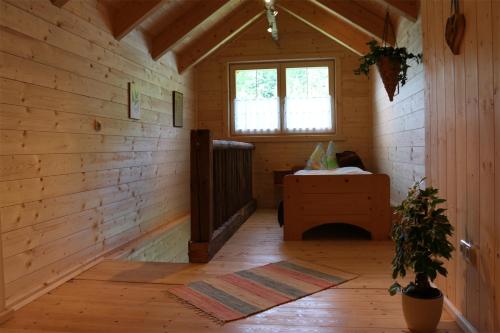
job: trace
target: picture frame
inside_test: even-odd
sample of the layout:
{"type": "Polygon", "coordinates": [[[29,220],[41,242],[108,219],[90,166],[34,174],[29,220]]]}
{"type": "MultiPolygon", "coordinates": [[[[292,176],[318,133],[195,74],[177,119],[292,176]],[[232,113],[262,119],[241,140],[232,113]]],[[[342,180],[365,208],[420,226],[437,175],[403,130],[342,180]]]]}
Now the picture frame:
{"type": "Polygon", "coordinates": [[[182,93],[177,91],[173,91],[172,95],[173,103],[173,126],[176,127],[183,127],[183,95],[182,93]]]}
{"type": "Polygon", "coordinates": [[[129,118],[133,119],[138,120],[141,118],[140,100],[140,94],[139,90],[137,86],[134,82],[130,82],[128,83],[129,97],[129,118]]]}

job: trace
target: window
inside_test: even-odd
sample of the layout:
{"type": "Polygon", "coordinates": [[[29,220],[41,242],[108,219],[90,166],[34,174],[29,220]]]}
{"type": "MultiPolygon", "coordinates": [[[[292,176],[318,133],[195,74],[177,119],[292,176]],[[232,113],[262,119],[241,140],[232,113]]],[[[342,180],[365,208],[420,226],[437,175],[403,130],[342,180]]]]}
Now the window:
{"type": "Polygon", "coordinates": [[[335,130],[334,115],[334,79],[334,61],[314,61],[307,62],[268,63],[262,64],[236,64],[230,66],[231,129],[233,135],[278,135],[316,133],[331,133],[335,130]]]}

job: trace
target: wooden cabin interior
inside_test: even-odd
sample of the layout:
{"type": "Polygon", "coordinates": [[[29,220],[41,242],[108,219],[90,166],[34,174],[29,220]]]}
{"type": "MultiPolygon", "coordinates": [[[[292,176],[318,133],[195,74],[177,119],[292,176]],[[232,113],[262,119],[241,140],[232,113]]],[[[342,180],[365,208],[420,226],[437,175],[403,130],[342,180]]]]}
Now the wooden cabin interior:
{"type": "MultiPolygon", "coordinates": [[[[433,248],[453,244],[452,258],[444,261],[448,276],[438,275],[432,284],[444,294],[444,308],[437,311],[437,332],[500,333],[500,0],[0,0],[0,332],[300,332],[375,333],[418,332],[403,314],[404,295],[389,296],[396,244],[391,238],[391,227],[404,224],[404,215],[392,213],[407,197],[410,186],[425,177],[421,185],[437,188],[453,231],[433,248]],[[394,98],[389,98],[382,63],[371,67],[368,76],[354,73],[373,40],[386,49],[398,47],[423,58],[410,59],[406,78],[397,85],[394,98]],[[277,282],[303,293],[293,298],[270,286],[262,293],[241,287],[250,272],[276,278],[285,270],[291,275],[277,282]],[[195,293],[201,282],[226,296],[195,293]],[[334,269],[344,278],[325,284],[334,269]]],[[[411,271],[400,283],[412,281],[411,271]]]]}

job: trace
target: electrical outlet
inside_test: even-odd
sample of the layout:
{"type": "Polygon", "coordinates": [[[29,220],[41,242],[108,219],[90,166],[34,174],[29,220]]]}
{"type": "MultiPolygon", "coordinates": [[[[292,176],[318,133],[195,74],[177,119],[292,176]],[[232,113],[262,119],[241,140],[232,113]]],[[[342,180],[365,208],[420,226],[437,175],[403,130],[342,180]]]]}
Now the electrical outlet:
{"type": "Polygon", "coordinates": [[[467,261],[471,263],[475,262],[474,261],[474,257],[473,253],[474,247],[472,243],[472,242],[461,239],[459,243],[460,251],[466,260],[467,261]]]}

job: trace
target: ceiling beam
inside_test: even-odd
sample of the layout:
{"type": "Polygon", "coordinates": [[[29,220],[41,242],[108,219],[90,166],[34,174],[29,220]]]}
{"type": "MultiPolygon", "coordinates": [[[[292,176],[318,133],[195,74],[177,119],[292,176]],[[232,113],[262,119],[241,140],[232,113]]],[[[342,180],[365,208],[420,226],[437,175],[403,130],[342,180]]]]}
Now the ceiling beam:
{"type": "MultiPolygon", "coordinates": [[[[315,0],[316,3],[349,22],[357,28],[367,33],[379,42],[383,40],[384,28],[385,23],[384,18],[379,16],[352,0],[315,0]]],[[[388,34],[386,40],[389,44],[394,45],[395,39],[393,34],[388,34]]]]}
{"type": "Polygon", "coordinates": [[[128,0],[130,1],[125,1],[120,6],[119,10],[114,14],[113,21],[113,34],[116,40],[120,40],[135,28],[142,22],[155,10],[162,4],[162,0],[128,0]]]}
{"type": "Polygon", "coordinates": [[[207,19],[211,15],[229,1],[227,0],[205,0],[194,6],[195,7],[179,17],[171,24],[153,38],[152,47],[152,56],[154,60],[158,60],[162,56],[177,42],[180,40],[197,26],[207,19]]]}
{"type": "Polygon", "coordinates": [[[177,54],[177,65],[179,73],[196,64],[205,58],[231,39],[263,15],[266,10],[262,1],[247,0],[232,11],[228,16],[223,18],[211,28],[194,40],[177,54]]]}
{"type": "Polygon", "coordinates": [[[373,38],[364,32],[357,29],[345,21],[324,8],[311,1],[281,0],[277,5],[290,14],[313,28],[359,55],[367,54],[369,50],[367,43],[373,38]]]}
{"type": "Polygon", "coordinates": [[[60,8],[64,6],[68,1],[69,3],[69,0],[51,0],[51,3],[55,6],[59,7],[60,8]]]}
{"type": "Polygon", "coordinates": [[[414,22],[417,20],[419,12],[419,0],[377,0],[386,6],[397,14],[406,18],[414,22]]]}

